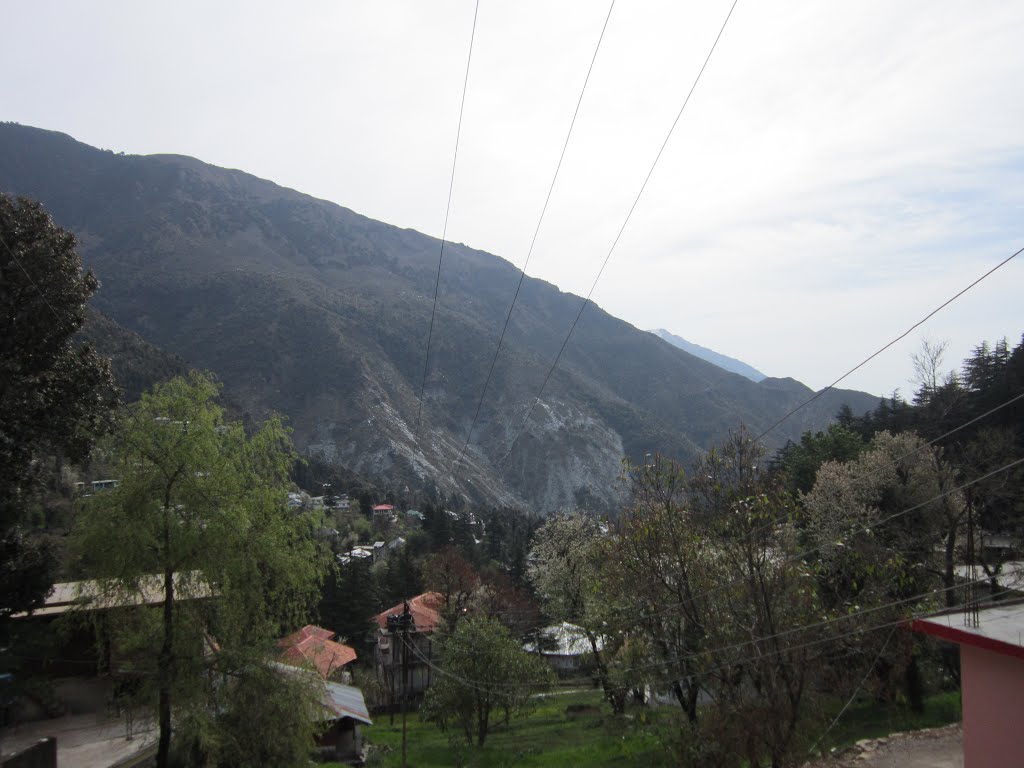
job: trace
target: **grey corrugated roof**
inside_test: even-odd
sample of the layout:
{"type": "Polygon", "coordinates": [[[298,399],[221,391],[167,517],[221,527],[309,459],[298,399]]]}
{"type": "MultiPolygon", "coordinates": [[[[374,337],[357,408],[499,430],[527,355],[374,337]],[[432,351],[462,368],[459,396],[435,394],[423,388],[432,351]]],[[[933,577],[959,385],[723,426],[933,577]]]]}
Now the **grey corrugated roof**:
{"type": "Polygon", "coordinates": [[[326,682],[327,695],[324,704],[338,717],[349,717],[371,726],[372,724],[361,690],[355,687],[333,682],[326,682]]]}
{"type": "MultiPolygon", "coordinates": [[[[548,643],[548,647],[538,651],[543,655],[578,656],[594,652],[584,629],[567,622],[561,622],[560,624],[549,626],[541,631],[548,643]]],[[[530,642],[523,645],[523,649],[531,653],[538,652],[534,643],[530,642]]],[[[598,651],[603,648],[603,641],[599,636],[596,641],[598,651]]]]}

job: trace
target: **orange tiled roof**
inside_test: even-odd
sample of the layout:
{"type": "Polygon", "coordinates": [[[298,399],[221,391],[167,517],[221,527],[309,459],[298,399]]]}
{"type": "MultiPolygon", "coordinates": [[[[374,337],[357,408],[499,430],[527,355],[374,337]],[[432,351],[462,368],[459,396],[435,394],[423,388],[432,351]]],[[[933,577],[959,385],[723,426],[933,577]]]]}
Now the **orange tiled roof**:
{"type": "Polygon", "coordinates": [[[323,628],[312,625],[308,625],[277,642],[282,651],[279,658],[283,662],[299,666],[312,665],[325,680],[335,672],[356,659],[357,655],[353,648],[332,640],[334,633],[323,628]]]}
{"type": "MultiPolygon", "coordinates": [[[[440,611],[443,604],[443,596],[437,592],[428,592],[412,598],[408,601],[410,610],[416,630],[422,632],[433,632],[439,625],[441,620],[440,611]]],[[[404,601],[377,615],[377,622],[380,629],[385,629],[387,625],[387,617],[391,615],[402,614],[404,610],[404,601]]]]}

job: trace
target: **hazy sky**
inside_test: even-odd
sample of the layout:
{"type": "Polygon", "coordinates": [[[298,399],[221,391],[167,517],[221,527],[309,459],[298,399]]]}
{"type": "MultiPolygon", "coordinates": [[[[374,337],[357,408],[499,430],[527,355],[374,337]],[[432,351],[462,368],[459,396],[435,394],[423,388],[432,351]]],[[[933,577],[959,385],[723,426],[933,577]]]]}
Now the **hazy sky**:
{"type": "MultiPolygon", "coordinates": [[[[641,328],[661,327],[780,376],[822,387],[1024,244],[1024,3],[1019,0],[842,2],[741,1],[593,297],[602,307],[641,328]]],[[[65,132],[92,145],[130,153],[174,152],[254,173],[381,220],[441,236],[473,7],[473,2],[131,2],[8,3],[0,33],[0,118],[65,132]]],[[[481,1],[448,233],[450,238],[523,263],[607,9],[607,2],[481,1]]],[[[618,0],[528,272],[575,293],[586,294],[729,8],[729,0],[668,2],[618,0]]],[[[950,368],[984,338],[1018,341],[1024,328],[1024,254],[843,385],[879,393],[908,385],[909,356],[924,337],[950,340],[950,368]]]]}

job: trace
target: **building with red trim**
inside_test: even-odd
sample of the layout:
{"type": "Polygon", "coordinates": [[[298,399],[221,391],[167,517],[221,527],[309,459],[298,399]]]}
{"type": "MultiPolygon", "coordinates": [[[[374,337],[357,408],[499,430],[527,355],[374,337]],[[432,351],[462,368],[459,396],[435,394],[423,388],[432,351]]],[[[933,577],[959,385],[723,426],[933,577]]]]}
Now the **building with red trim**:
{"type": "Polygon", "coordinates": [[[1004,768],[1011,765],[1024,765],[1024,743],[1020,740],[1024,727],[1024,602],[1016,601],[978,610],[975,614],[961,612],[951,613],[913,621],[911,625],[914,630],[960,645],[964,765],[968,768],[1004,768]]]}

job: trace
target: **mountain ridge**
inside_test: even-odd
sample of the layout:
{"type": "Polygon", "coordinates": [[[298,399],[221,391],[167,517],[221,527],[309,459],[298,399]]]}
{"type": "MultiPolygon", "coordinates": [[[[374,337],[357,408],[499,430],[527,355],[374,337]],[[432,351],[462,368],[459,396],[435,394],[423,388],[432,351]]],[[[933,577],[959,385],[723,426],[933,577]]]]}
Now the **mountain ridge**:
{"type": "Polygon", "coordinates": [[[756,383],[768,377],[763,373],[746,363],[685,339],[662,328],[648,331],[670,344],[695,356],[712,363],[723,369],[743,376],[756,383]]]}
{"type": "MultiPolygon", "coordinates": [[[[502,461],[583,300],[541,280],[526,277],[473,437],[456,477],[451,467],[464,442],[519,271],[507,260],[461,244],[447,243],[423,405],[424,425],[414,425],[440,240],[381,222],[240,171],[221,169],[181,155],[126,156],[89,147],[63,134],[6,123],[0,126],[0,189],[35,197],[80,238],[80,252],[104,285],[94,299],[98,309],[141,338],[195,365],[214,370],[255,418],[274,409],[289,416],[299,448],[391,485],[441,495],[463,495],[481,503],[524,506],[547,512],[571,506],[615,507],[614,485],[622,457],[657,451],[689,461],[740,423],[762,430],[805,397],[803,385],[761,386],[671,346],[592,305],[587,308],[542,399],[506,462],[502,461]]],[[[771,436],[769,448],[826,424],[845,401],[858,413],[877,402],[867,394],[830,391],[771,436]]]]}

